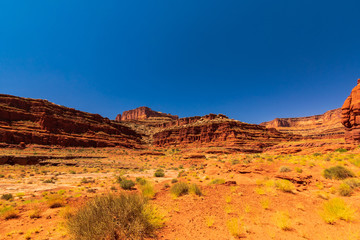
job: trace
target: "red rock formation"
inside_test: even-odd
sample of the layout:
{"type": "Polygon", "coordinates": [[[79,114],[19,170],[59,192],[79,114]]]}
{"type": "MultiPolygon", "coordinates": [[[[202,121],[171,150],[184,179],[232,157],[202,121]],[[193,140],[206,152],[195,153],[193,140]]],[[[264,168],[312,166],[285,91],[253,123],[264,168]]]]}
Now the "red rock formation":
{"type": "Polygon", "coordinates": [[[116,119],[118,122],[120,118],[122,120],[120,121],[139,120],[145,120],[151,118],[158,117],[162,118],[166,118],[170,120],[177,120],[178,118],[179,117],[174,115],[158,112],[153,110],[147,107],[140,107],[135,109],[123,112],[123,114],[121,115],[119,114],[116,119]]]}
{"type": "Polygon", "coordinates": [[[346,132],[345,133],[345,138],[346,142],[355,144],[359,144],[360,142],[360,79],[358,79],[358,85],[354,88],[353,89],[350,95],[345,101],[342,107],[341,117],[341,121],[342,123],[345,127],[346,132]]]}
{"type": "Polygon", "coordinates": [[[344,137],[344,129],[341,123],[341,109],[334,109],[336,110],[331,110],[321,115],[309,116],[310,117],[287,118],[277,118],[269,122],[265,122],[260,124],[269,128],[274,128],[282,132],[302,135],[307,138],[340,138],[344,137]]]}
{"type": "Polygon", "coordinates": [[[141,137],[139,134],[127,127],[96,114],[92,114],[61,106],[52,103],[45,100],[40,100],[17,97],[8,95],[0,94],[0,142],[11,144],[18,144],[22,142],[26,144],[54,145],[67,146],[97,147],[116,146],[121,146],[134,148],[139,146],[141,137]]]}
{"type": "MultiPolygon", "coordinates": [[[[231,120],[224,116],[216,118],[212,118],[220,115],[209,115],[202,118],[202,121],[196,121],[192,122],[187,119],[185,124],[168,127],[154,134],[153,139],[153,144],[160,147],[164,146],[189,147],[205,146],[214,147],[223,147],[230,148],[236,151],[247,152],[261,152],[266,148],[274,145],[282,141],[289,140],[297,137],[292,135],[281,133],[274,129],[268,129],[262,126],[251,124],[243,123],[239,121],[231,120]]],[[[182,122],[180,118],[178,122],[182,122]]]]}

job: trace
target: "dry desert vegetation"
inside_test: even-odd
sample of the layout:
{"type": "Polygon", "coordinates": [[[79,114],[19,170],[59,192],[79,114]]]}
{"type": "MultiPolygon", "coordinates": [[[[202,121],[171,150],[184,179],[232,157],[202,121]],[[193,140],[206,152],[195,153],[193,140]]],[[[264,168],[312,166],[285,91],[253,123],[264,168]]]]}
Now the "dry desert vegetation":
{"type": "Polygon", "coordinates": [[[34,165],[0,165],[0,239],[239,239],[360,239],[360,217],[359,213],[360,193],[360,148],[349,150],[341,148],[329,151],[304,154],[271,154],[267,153],[255,154],[233,153],[201,154],[206,149],[188,149],[166,148],[150,150],[131,150],[119,148],[69,148],[39,147],[35,146],[23,149],[1,149],[1,156],[57,156],[53,159],[45,159],[34,165]]]}

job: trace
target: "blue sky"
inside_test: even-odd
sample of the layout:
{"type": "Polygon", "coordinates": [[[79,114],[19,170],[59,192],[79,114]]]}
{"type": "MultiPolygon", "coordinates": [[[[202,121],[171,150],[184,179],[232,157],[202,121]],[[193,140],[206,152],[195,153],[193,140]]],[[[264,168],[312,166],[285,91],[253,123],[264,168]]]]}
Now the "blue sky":
{"type": "Polygon", "coordinates": [[[117,113],[140,106],[147,106],[159,111],[176,114],[182,117],[212,113],[223,113],[232,118],[251,123],[258,123],[278,117],[293,117],[319,114],[331,109],[340,107],[360,76],[360,20],[359,15],[360,1],[341,1],[303,0],[299,1],[255,0],[161,0],[142,1],[138,0],[77,1],[71,0],[15,1],[0,1],[0,92],[25,97],[47,99],[58,104],[101,115],[114,119],[117,113]]]}

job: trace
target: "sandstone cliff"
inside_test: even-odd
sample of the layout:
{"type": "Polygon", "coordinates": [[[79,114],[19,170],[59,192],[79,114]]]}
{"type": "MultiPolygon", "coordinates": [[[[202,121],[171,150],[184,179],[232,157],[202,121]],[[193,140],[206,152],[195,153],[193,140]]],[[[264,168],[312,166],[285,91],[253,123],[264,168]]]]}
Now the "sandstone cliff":
{"type": "Polygon", "coordinates": [[[139,120],[145,120],[151,118],[163,118],[171,120],[177,120],[178,118],[179,117],[174,115],[158,112],[153,110],[147,107],[140,107],[135,109],[126,111],[121,114],[117,115],[116,119],[114,120],[119,121],[139,120]]]}
{"type": "Polygon", "coordinates": [[[344,128],[341,123],[341,109],[335,109],[326,112],[324,114],[306,117],[290,118],[277,118],[269,122],[266,122],[259,124],[268,128],[274,128],[280,131],[280,132],[298,134],[308,138],[339,138],[344,137],[344,128]]]}
{"type": "Polygon", "coordinates": [[[345,138],[346,142],[354,144],[359,144],[360,142],[360,79],[358,79],[358,85],[352,89],[350,96],[345,100],[345,101],[342,107],[341,112],[341,121],[344,126],[346,131],[345,136],[345,138]]]}
{"type": "Polygon", "coordinates": [[[41,100],[17,97],[8,95],[0,94],[0,142],[11,144],[18,144],[22,142],[26,144],[52,145],[69,146],[95,147],[122,146],[132,148],[136,148],[140,146],[141,142],[141,136],[131,129],[127,127],[96,114],[92,114],[61,106],[55,104],[45,100],[41,100]]]}

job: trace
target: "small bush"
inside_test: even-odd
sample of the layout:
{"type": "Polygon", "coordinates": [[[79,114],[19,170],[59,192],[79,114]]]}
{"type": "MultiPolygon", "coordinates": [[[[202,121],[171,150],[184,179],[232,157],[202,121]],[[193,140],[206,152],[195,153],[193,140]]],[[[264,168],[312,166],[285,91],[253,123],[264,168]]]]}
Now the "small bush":
{"type": "Polygon", "coordinates": [[[284,172],[291,172],[291,169],[290,168],[286,166],[282,166],[281,168],[280,166],[279,172],[283,173],[284,172]]]}
{"type": "Polygon", "coordinates": [[[211,181],[210,184],[224,184],[225,182],[225,180],[223,179],[215,179],[211,181]]]}
{"type": "Polygon", "coordinates": [[[131,190],[135,185],[135,184],[132,180],[124,179],[120,182],[120,187],[125,190],[131,190]]]}
{"type": "Polygon", "coordinates": [[[240,218],[231,218],[231,219],[227,221],[227,227],[230,233],[233,237],[238,238],[245,237],[245,228],[240,218]]]}
{"type": "Polygon", "coordinates": [[[147,182],[148,181],[144,178],[138,177],[136,178],[136,182],[140,184],[141,185],[145,185],[147,182]]]}
{"type": "Polygon", "coordinates": [[[155,197],[156,191],[155,193],[154,186],[149,182],[145,183],[147,184],[141,186],[140,188],[142,192],[143,197],[147,199],[151,199],[155,197]]]}
{"type": "Polygon", "coordinates": [[[13,199],[13,195],[9,193],[10,194],[3,194],[1,198],[1,199],[5,200],[9,200],[13,199]]]}
{"type": "Polygon", "coordinates": [[[11,207],[9,208],[0,215],[6,220],[12,219],[19,218],[19,214],[17,210],[16,210],[11,207]]]}
{"type": "Polygon", "coordinates": [[[41,212],[42,212],[40,208],[38,206],[34,206],[32,210],[30,211],[29,216],[31,219],[36,219],[41,218],[41,212]]]}
{"type": "Polygon", "coordinates": [[[342,166],[336,166],[324,170],[323,174],[325,178],[330,179],[335,179],[340,180],[348,178],[355,177],[355,174],[346,168],[342,166]]]}
{"type": "Polygon", "coordinates": [[[57,194],[52,194],[54,195],[49,195],[47,198],[47,203],[50,208],[56,208],[63,207],[65,204],[65,202],[62,196],[57,194]]]}
{"type": "Polygon", "coordinates": [[[178,180],[176,179],[172,179],[171,182],[173,184],[178,182],[178,180]]]}
{"type": "Polygon", "coordinates": [[[294,184],[291,182],[287,180],[282,180],[284,179],[280,180],[279,180],[275,182],[275,184],[276,188],[284,192],[293,192],[293,191],[295,188],[294,184]]]}
{"type": "Polygon", "coordinates": [[[206,222],[206,224],[209,228],[212,227],[215,222],[215,216],[207,216],[205,220],[206,222]]]}
{"type": "Polygon", "coordinates": [[[189,191],[190,193],[200,196],[202,196],[202,192],[200,188],[197,186],[199,185],[193,184],[191,186],[190,184],[189,191]]]}
{"type": "Polygon", "coordinates": [[[235,159],[236,160],[232,160],[231,163],[233,165],[239,164],[241,162],[239,160],[235,159]]]}
{"type": "Polygon", "coordinates": [[[156,208],[147,204],[145,200],[138,195],[132,194],[122,194],[118,196],[109,195],[97,197],[89,202],[75,213],[74,216],[70,217],[67,222],[67,227],[70,233],[75,239],[82,240],[105,239],[143,239],[146,237],[151,237],[155,229],[162,226],[165,220],[164,215],[156,208]]]}
{"type": "Polygon", "coordinates": [[[355,210],[345,203],[343,199],[338,198],[334,198],[324,203],[323,208],[323,209],[320,213],[321,217],[323,218],[326,223],[333,224],[338,220],[342,219],[340,220],[350,221],[354,218],[355,212],[355,210]]]}
{"type": "Polygon", "coordinates": [[[164,177],[165,175],[164,170],[163,169],[160,169],[156,170],[156,172],[154,174],[155,177],[164,177]]]}
{"type": "Polygon", "coordinates": [[[359,188],[360,186],[360,180],[358,179],[348,179],[343,182],[345,183],[351,187],[353,189],[359,188]]]}
{"type": "Polygon", "coordinates": [[[189,186],[188,184],[183,182],[179,182],[179,183],[174,184],[171,189],[170,192],[177,197],[188,194],[189,190],[189,186]]]}
{"type": "Polygon", "coordinates": [[[277,212],[275,216],[275,222],[277,226],[281,229],[285,231],[288,231],[292,229],[292,226],[290,217],[288,213],[286,212],[277,212]]]}
{"type": "Polygon", "coordinates": [[[348,151],[348,150],[343,148],[339,148],[334,151],[336,152],[343,153],[348,151]]]}
{"type": "Polygon", "coordinates": [[[351,195],[353,191],[353,189],[347,184],[346,183],[342,183],[339,187],[339,189],[338,190],[340,195],[343,196],[351,196],[351,195]]]}

